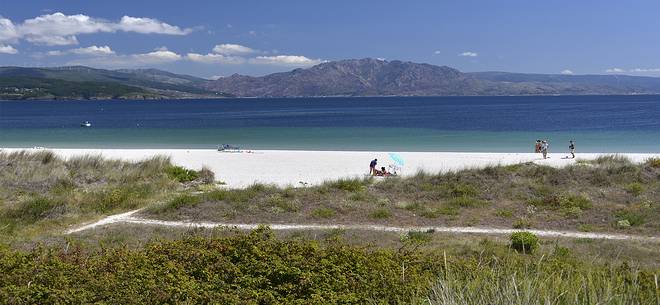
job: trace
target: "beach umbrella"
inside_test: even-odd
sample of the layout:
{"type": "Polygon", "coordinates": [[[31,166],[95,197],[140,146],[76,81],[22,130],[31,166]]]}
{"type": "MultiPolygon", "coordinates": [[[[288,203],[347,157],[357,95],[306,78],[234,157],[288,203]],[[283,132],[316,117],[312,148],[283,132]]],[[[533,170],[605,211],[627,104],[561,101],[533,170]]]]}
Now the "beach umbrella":
{"type": "Polygon", "coordinates": [[[389,153],[389,155],[390,159],[394,161],[398,166],[404,166],[404,160],[399,154],[395,153],[389,153]]]}

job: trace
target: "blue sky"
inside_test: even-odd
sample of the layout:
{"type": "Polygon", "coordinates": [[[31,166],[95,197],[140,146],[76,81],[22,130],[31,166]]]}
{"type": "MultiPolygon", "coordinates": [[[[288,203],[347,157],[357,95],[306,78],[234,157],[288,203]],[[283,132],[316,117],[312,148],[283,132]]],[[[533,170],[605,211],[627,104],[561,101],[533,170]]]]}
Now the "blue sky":
{"type": "Polygon", "coordinates": [[[451,66],[463,71],[497,71],[579,74],[623,74],[660,76],[660,1],[404,1],[140,1],[136,0],[90,1],[22,1],[6,0],[0,8],[0,65],[49,66],[81,64],[104,68],[136,68],[153,67],[205,77],[230,75],[234,73],[257,75],[309,66],[323,61],[366,57],[404,60],[451,66]]]}

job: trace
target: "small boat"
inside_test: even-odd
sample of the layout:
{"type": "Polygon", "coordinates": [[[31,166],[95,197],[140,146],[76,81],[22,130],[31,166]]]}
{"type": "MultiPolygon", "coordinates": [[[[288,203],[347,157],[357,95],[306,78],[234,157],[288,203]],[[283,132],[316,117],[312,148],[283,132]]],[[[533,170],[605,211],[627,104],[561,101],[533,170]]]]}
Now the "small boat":
{"type": "Polygon", "coordinates": [[[81,127],[90,127],[92,126],[91,122],[87,121],[85,121],[81,123],[80,126],[81,127]]]}

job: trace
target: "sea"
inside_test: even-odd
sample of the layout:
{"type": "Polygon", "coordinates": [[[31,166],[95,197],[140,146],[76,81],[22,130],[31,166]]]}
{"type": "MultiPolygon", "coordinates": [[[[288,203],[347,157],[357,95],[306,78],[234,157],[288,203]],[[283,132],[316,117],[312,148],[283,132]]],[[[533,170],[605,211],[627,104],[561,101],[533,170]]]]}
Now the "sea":
{"type": "Polygon", "coordinates": [[[160,148],[213,149],[224,143],[248,149],[392,151],[511,152],[532,152],[536,139],[549,140],[551,152],[566,152],[569,140],[575,141],[578,152],[660,152],[660,96],[640,95],[636,96],[537,96],[495,97],[344,97],[322,98],[256,98],[201,100],[113,101],[0,101],[0,148],[28,147],[65,148],[160,148]],[[83,121],[90,121],[92,127],[80,127],[83,121]]]}

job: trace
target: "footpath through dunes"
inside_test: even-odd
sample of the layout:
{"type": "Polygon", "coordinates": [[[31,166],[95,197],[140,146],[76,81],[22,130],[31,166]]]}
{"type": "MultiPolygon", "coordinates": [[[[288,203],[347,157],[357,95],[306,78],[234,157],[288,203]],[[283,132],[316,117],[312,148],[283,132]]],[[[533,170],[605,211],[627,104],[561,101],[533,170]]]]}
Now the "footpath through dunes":
{"type": "Polygon", "coordinates": [[[274,230],[333,230],[337,229],[346,230],[405,233],[410,232],[428,232],[466,234],[499,235],[508,235],[516,232],[525,231],[530,232],[542,237],[550,237],[588,239],[625,240],[660,242],[660,236],[648,236],[617,234],[564,231],[529,229],[514,229],[483,227],[457,227],[435,226],[388,226],[372,224],[307,224],[257,223],[253,224],[243,223],[212,222],[170,221],[144,218],[133,216],[142,209],[106,217],[96,222],[69,229],[64,233],[71,234],[115,224],[133,224],[188,228],[222,228],[246,230],[255,230],[264,226],[274,230]]]}
{"type": "Polygon", "coordinates": [[[110,223],[125,223],[174,227],[233,227],[252,230],[262,224],[278,230],[327,230],[338,229],[392,232],[419,231],[488,234],[507,234],[519,230],[534,230],[542,236],[611,239],[636,239],[657,240],[660,230],[660,157],[636,163],[625,157],[609,155],[577,162],[573,165],[557,168],[529,162],[503,166],[492,166],[435,174],[418,173],[409,177],[344,179],[326,182],[317,186],[283,188],[272,185],[255,184],[243,189],[226,189],[209,185],[193,190],[184,190],[125,214],[105,219],[99,223],[73,228],[71,232],[83,230],[110,223]]]}
{"type": "MultiPolygon", "coordinates": [[[[138,161],[160,155],[170,157],[174,164],[198,170],[205,166],[214,172],[216,180],[224,182],[226,188],[244,188],[257,183],[270,184],[282,187],[314,186],[329,181],[345,178],[363,178],[369,171],[368,165],[371,160],[378,159],[378,167],[387,166],[393,163],[388,152],[344,151],[307,151],[265,150],[236,153],[225,153],[210,149],[57,149],[52,149],[59,157],[66,158],[88,155],[99,155],[105,158],[138,161]]],[[[567,159],[567,153],[550,153],[548,159],[543,159],[540,154],[528,153],[476,153],[454,152],[399,152],[405,163],[402,172],[403,177],[409,177],[420,171],[434,173],[501,165],[508,165],[528,162],[555,167],[560,167],[573,164],[578,160],[593,160],[608,153],[590,153],[578,154],[576,159],[567,159]]],[[[622,155],[637,163],[642,162],[651,157],[660,157],[660,154],[643,154],[627,153],[622,155]]],[[[3,149],[9,152],[23,149],[3,149]]]]}

